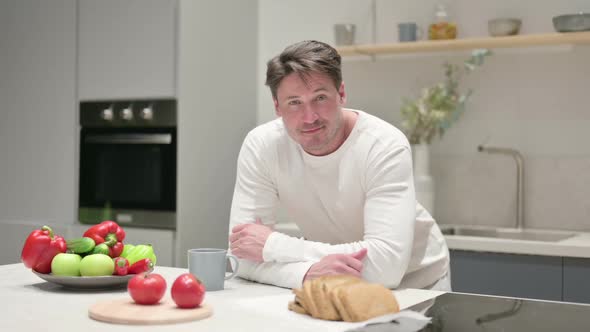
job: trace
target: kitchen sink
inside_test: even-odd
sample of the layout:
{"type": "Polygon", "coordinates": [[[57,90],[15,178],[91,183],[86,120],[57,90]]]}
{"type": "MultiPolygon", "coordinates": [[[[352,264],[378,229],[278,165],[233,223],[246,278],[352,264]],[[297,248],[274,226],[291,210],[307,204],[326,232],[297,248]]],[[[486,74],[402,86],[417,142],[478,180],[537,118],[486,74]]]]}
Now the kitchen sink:
{"type": "Polygon", "coordinates": [[[560,231],[524,229],[508,228],[487,228],[468,226],[441,226],[441,230],[444,235],[449,235],[492,238],[509,239],[550,242],[557,242],[574,236],[576,234],[560,231]]]}

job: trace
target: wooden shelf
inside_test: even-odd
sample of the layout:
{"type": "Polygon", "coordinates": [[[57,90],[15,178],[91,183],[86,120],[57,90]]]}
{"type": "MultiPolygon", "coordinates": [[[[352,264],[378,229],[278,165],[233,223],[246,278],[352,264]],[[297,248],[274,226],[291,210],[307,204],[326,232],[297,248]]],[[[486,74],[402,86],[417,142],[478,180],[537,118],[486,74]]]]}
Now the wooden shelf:
{"type": "Polygon", "coordinates": [[[590,44],[590,32],[573,32],[569,33],[559,33],[541,34],[521,35],[501,37],[483,37],[448,40],[424,41],[384,44],[371,44],[346,46],[338,47],[337,49],[341,56],[376,55],[387,54],[421,53],[430,52],[453,51],[485,48],[489,49],[560,45],[567,45],[590,44]]]}

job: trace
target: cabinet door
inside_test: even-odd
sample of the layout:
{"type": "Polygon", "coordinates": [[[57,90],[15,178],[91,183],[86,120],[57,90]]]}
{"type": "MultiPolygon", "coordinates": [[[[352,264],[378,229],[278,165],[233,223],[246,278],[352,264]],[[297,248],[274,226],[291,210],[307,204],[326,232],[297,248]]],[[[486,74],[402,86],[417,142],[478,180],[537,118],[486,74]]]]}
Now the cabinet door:
{"type": "Polygon", "coordinates": [[[80,0],[78,14],[79,24],[78,38],[79,70],[79,97],[82,100],[153,97],[175,97],[176,36],[177,0],[80,0]]]}
{"type": "Polygon", "coordinates": [[[566,301],[575,302],[590,303],[590,259],[576,258],[564,258],[563,285],[563,300],[566,301]]]}
{"type": "Polygon", "coordinates": [[[451,277],[453,291],[494,295],[552,300],[562,300],[562,257],[554,257],[473,252],[452,250],[451,255],[451,277]]]}
{"type": "MultiPolygon", "coordinates": [[[[5,223],[25,221],[48,223],[53,226],[70,222],[76,218],[76,175],[77,171],[75,118],[76,114],[76,0],[30,0],[26,1],[0,1],[0,204],[0,230],[5,223]]],[[[13,240],[3,229],[1,238],[13,240]]]]}
{"type": "Polygon", "coordinates": [[[175,232],[171,230],[150,229],[126,227],[125,229],[126,233],[125,243],[136,244],[152,244],[155,253],[157,257],[157,266],[167,266],[171,267],[174,266],[174,254],[175,232]]]}

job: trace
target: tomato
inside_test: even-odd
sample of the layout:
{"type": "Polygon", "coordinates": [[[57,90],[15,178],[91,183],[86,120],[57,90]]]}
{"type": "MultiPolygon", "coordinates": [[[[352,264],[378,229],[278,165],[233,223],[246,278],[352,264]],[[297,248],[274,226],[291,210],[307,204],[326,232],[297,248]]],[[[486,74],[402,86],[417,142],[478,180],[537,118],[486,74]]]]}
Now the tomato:
{"type": "Polygon", "coordinates": [[[128,275],[129,263],[126,258],[122,257],[115,257],[117,258],[113,259],[115,266],[115,270],[113,274],[118,275],[128,275]]]}
{"type": "Polygon", "coordinates": [[[164,295],[166,290],[166,281],[161,275],[153,273],[140,273],[128,281],[128,291],[133,300],[138,304],[146,305],[150,305],[158,303],[164,295]]]}
{"type": "Polygon", "coordinates": [[[184,273],[176,278],[171,289],[171,294],[172,298],[178,307],[183,308],[194,308],[200,305],[204,298],[206,290],[205,287],[200,280],[190,273],[184,273]]]}

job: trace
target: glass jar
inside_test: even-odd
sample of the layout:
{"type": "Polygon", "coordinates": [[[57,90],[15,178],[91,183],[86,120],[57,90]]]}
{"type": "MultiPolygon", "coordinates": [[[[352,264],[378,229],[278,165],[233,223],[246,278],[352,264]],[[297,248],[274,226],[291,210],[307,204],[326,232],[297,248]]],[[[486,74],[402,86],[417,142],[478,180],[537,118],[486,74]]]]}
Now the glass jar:
{"type": "Polygon", "coordinates": [[[452,22],[446,6],[445,4],[440,3],[436,5],[434,17],[434,21],[429,27],[428,34],[430,40],[436,40],[455,39],[457,36],[457,28],[456,23],[452,22]]]}

